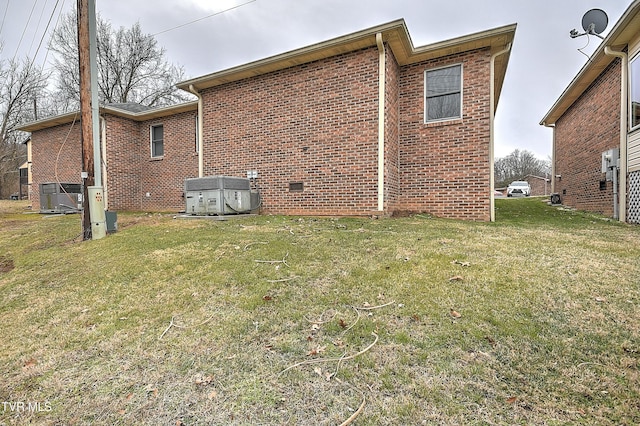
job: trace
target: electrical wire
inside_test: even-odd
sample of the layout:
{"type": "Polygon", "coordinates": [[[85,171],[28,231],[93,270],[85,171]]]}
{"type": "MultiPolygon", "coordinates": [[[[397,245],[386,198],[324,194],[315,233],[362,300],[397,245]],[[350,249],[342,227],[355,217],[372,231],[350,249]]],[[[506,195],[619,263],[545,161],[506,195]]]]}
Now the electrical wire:
{"type": "Polygon", "coordinates": [[[9,7],[10,0],[7,0],[7,2],[5,10],[3,17],[2,22],[0,25],[0,36],[2,33],[2,31],[4,27],[4,22],[5,24],[7,14],[9,7]]]}
{"type": "Polygon", "coordinates": [[[184,27],[192,24],[221,14],[246,5],[254,2],[257,0],[250,0],[246,2],[226,9],[188,22],[156,33],[152,34],[152,36],[156,36],[162,34],[184,27]]]}
{"type": "Polygon", "coordinates": [[[42,23],[42,18],[44,14],[48,1],[49,0],[45,0],[44,5],[42,6],[38,21],[33,32],[33,35],[30,46],[29,45],[28,55],[30,55],[35,41],[37,36],[38,31],[40,27],[41,21],[42,23]]]}
{"type": "Polygon", "coordinates": [[[30,22],[38,0],[35,0],[28,19],[17,46],[16,51],[14,55],[13,60],[15,60],[18,54],[19,49],[22,42],[25,34],[30,22]]]}
{"type": "Polygon", "coordinates": [[[589,61],[590,63],[591,61],[591,60],[590,56],[583,51],[585,49],[590,45],[590,38],[589,33],[586,33],[587,37],[587,43],[584,47],[577,49],[579,52],[586,56],[589,61]]]}
{"type": "MultiPolygon", "coordinates": [[[[34,56],[34,61],[37,56],[41,47],[50,25],[53,18],[58,5],[60,2],[60,0],[57,0],[46,27],[41,38],[35,53],[34,56]]],[[[43,62],[43,69],[48,55],[49,49],[47,49],[47,54],[46,52],[45,58],[43,62]]],[[[60,15],[58,17],[58,21],[56,22],[56,26],[59,21],[60,15]]],[[[63,3],[63,8],[64,6],[64,1],[63,3]]],[[[61,10],[62,12],[62,7],[61,10]]]]}

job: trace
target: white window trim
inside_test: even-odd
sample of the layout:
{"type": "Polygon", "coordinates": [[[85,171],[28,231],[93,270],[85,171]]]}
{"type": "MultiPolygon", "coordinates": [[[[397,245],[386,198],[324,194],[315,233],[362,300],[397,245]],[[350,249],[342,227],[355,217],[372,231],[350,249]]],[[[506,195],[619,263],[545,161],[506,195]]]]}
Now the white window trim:
{"type": "Polygon", "coordinates": [[[163,123],[157,123],[159,124],[150,125],[150,154],[151,158],[163,158],[164,156],[164,127],[163,123]],[[154,128],[158,128],[156,127],[162,127],[163,129],[163,136],[162,140],[163,148],[163,154],[154,156],[154,145],[153,132],[154,128]]]}
{"type": "Polygon", "coordinates": [[[463,63],[455,63],[438,67],[426,69],[423,75],[423,84],[424,88],[423,99],[424,106],[423,110],[424,120],[424,124],[439,123],[458,120],[462,119],[463,115],[464,85],[464,67],[463,63]],[[427,99],[427,73],[431,71],[436,71],[441,69],[452,68],[458,66],[460,67],[460,109],[458,117],[449,117],[440,119],[432,120],[428,120],[427,110],[428,106],[427,99]]]}

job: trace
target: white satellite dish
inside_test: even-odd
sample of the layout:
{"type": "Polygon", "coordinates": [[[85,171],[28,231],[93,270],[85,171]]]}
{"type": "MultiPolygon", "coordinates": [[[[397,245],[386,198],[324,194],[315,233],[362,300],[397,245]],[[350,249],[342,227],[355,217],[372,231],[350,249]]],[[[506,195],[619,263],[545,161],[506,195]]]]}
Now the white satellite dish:
{"type": "Polygon", "coordinates": [[[602,39],[604,38],[600,34],[605,30],[608,24],[608,16],[602,9],[591,9],[585,13],[582,19],[582,26],[585,33],[578,33],[578,31],[574,29],[570,31],[570,36],[574,38],[585,35],[595,35],[602,39]]]}

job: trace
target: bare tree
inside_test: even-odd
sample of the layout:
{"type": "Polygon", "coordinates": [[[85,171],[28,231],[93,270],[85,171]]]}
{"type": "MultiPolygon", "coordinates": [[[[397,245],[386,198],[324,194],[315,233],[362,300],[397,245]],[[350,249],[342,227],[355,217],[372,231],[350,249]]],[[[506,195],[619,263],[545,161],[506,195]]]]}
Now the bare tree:
{"type": "MultiPolygon", "coordinates": [[[[116,30],[98,16],[97,21],[97,57],[99,98],[102,103],[120,103],[133,102],[152,107],[170,105],[190,99],[189,95],[175,87],[175,83],[184,79],[184,70],[167,62],[165,58],[165,50],[159,47],[154,37],[143,33],[139,23],[134,24],[129,30],[122,27],[116,30]]],[[[77,107],[79,103],[79,76],[78,63],[77,20],[75,11],[64,17],[52,35],[49,48],[58,54],[53,64],[57,74],[55,100],[55,109],[66,111],[77,107]]]]}
{"type": "Polygon", "coordinates": [[[497,187],[508,185],[511,181],[524,179],[527,175],[534,175],[543,177],[550,172],[550,161],[538,159],[534,154],[526,150],[521,151],[517,149],[505,157],[497,158],[494,163],[495,182],[497,187]]]}
{"type": "Polygon", "coordinates": [[[19,124],[36,119],[36,102],[42,96],[46,86],[46,78],[41,69],[30,59],[21,60],[14,59],[0,61],[0,198],[6,198],[18,189],[19,181],[18,167],[26,160],[26,150],[23,144],[27,137],[25,133],[15,130],[19,124]]]}

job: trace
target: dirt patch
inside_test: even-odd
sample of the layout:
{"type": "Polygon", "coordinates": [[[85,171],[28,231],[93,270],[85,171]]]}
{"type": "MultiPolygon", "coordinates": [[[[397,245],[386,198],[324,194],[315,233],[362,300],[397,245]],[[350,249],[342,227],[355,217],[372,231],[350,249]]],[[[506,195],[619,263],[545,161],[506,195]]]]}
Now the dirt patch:
{"type": "Polygon", "coordinates": [[[9,272],[15,268],[15,267],[14,263],[12,259],[5,256],[0,256],[0,273],[4,273],[9,272]]]}

